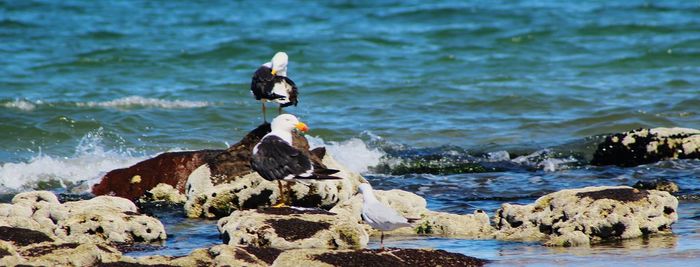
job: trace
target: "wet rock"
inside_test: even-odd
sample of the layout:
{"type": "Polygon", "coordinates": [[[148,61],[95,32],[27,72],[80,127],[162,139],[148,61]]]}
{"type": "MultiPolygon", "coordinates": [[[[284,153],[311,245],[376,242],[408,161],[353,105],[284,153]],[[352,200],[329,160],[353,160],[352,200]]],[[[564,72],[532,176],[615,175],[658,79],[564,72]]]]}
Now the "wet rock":
{"type": "Polygon", "coordinates": [[[494,218],[497,227],[496,238],[507,240],[517,240],[544,241],[546,245],[557,246],[571,246],[586,245],[607,240],[615,240],[633,238],[658,233],[670,233],[671,226],[678,218],[677,212],[678,200],[667,192],[652,190],[641,190],[624,186],[618,187],[589,187],[578,189],[564,190],[546,195],[538,199],[535,203],[527,205],[503,204],[494,218]]]}
{"type": "Polygon", "coordinates": [[[145,193],[139,200],[145,202],[165,202],[175,204],[183,204],[186,202],[187,198],[185,194],[180,192],[171,185],[163,183],[156,186],[145,193]]]}
{"type": "Polygon", "coordinates": [[[23,228],[16,227],[0,226],[0,240],[11,242],[19,246],[25,246],[36,243],[49,242],[55,241],[46,234],[42,232],[23,228]]]}
{"type": "Polygon", "coordinates": [[[392,266],[396,267],[401,266],[482,266],[488,261],[481,259],[471,257],[456,253],[447,252],[443,250],[419,249],[405,249],[391,248],[384,250],[338,250],[330,251],[326,250],[310,249],[291,250],[283,252],[275,261],[274,266],[284,267],[285,266],[392,266]]]}
{"type": "Polygon", "coordinates": [[[162,240],[166,238],[164,227],[157,219],[139,214],[135,205],[130,201],[123,198],[107,196],[102,196],[91,199],[60,204],[55,195],[46,191],[36,191],[18,194],[13,199],[13,204],[0,204],[0,227],[0,231],[5,231],[5,239],[21,246],[43,242],[53,241],[76,242],[110,242],[125,243],[162,240]]]}
{"type": "Polygon", "coordinates": [[[199,151],[169,152],[161,154],[155,157],[138,163],[129,167],[110,171],[103,177],[99,183],[93,186],[92,193],[96,195],[107,195],[123,197],[134,201],[140,197],[147,191],[162,183],[169,184],[184,194],[187,178],[193,170],[202,165],[209,159],[224,151],[225,150],[201,150],[199,151]]]}
{"type": "Polygon", "coordinates": [[[679,186],[675,183],[669,180],[665,179],[658,179],[650,181],[639,181],[632,186],[638,189],[655,190],[664,191],[671,193],[676,193],[680,191],[679,186]]]}
{"type": "Polygon", "coordinates": [[[220,219],[218,224],[224,243],[234,245],[248,245],[257,247],[285,249],[308,248],[328,248],[332,249],[345,248],[362,248],[368,243],[368,237],[362,226],[351,218],[319,209],[281,208],[266,208],[257,210],[234,211],[230,216],[220,219]]]}
{"type": "MultiPolygon", "coordinates": [[[[387,232],[384,234],[404,236],[417,235],[432,235],[436,236],[481,239],[493,237],[494,228],[490,225],[490,220],[487,214],[482,211],[476,211],[472,214],[464,215],[453,214],[433,211],[427,209],[425,199],[413,193],[400,190],[391,190],[387,191],[379,190],[373,190],[377,199],[393,208],[406,218],[415,219],[413,223],[414,227],[406,227],[387,232]]],[[[362,222],[361,211],[363,203],[362,195],[356,195],[348,200],[340,203],[330,211],[352,218],[356,222],[361,223],[369,234],[379,236],[381,232],[373,229],[362,222]]]]}
{"type": "Polygon", "coordinates": [[[700,130],[684,128],[664,128],[642,129],[641,128],[633,131],[615,134],[608,136],[598,147],[591,162],[592,165],[615,165],[628,167],[651,163],[663,160],[672,159],[679,159],[700,158],[700,130]]]}
{"type": "MultiPolygon", "coordinates": [[[[184,208],[188,217],[218,218],[229,215],[234,210],[252,209],[269,206],[277,202],[280,196],[277,182],[268,181],[264,179],[250,168],[250,160],[252,147],[269,131],[269,124],[258,127],[247,135],[238,143],[206,164],[199,167],[189,176],[187,184],[187,201],[184,208]]],[[[293,206],[330,208],[340,201],[350,198],[356,191],[357,184],[367,181],[358,174],[350,171],[336,162],[331,156],[326,154],[324,149],[316,149],[308,152],[308,142],[302,135],[294,134],[294,146],[309,153],[315,165],[322,165],[332,169],[341,170],[333,176],[343,177],[343,180],[336,180],[293,182],[284,181],[289,200],[293,206]]]]}
{"type": "Polygon", "coordinates": [[[25,265],[38,266],[94,266],[100,262],[117,260],[121,257],[121,253],[112,247],[102,244],[86,244],[58,242],[35,244],[21,248],[15,256],[0,258],[0,265],[5,266],[25,265]]]}

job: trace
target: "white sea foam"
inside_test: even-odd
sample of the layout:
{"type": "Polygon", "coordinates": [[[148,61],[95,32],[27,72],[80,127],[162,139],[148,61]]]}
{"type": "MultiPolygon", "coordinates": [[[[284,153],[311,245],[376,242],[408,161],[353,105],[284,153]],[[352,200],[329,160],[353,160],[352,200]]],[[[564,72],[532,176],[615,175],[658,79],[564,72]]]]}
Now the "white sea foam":
{"type": "Polygon", "coordinates": [[[205,107],[210,105],[210,103],[205,101],[196,101],[174,100],[168,100],[153,98],[147,98],[140,96],[129,96],[109,101],[99,102],[83,102],[77,103],[78,106],[97,107],[127,108],[132,107],[153,107],[169,109],[188,108],[192,108],[205,107]]]}
{"type": "Polygon", "coordinates": [[[379,164],[381,159],[385,154],[384,152],[378,149],[368,147],[361,139],[355,138],[340,142],[326,142],[319,137],[307,136],[311,149],[322,146],[326,148],[327,152],[331,154],[335,160],[353,171],[361,173],[367,172],[369,167],[375,166],[379,164]]]}
{"type": "Polygon", "coordinates": [[[25,111],[31,111],[35,109],[36,108],[36,104],[26,100],[16,99],[15,100],[11,102],[7,102],[3,103],[3,106],[7,108],[14,108],[25,111]]]}
{"type": "Polygon", "coordinates": [[[553,172],[559,170],[566,169],[569,164],[577,162],[575,158],[571,156],[566,158],[556,158],[552,156],[552,151],[548,149],[543,149],[524,156],[519,156],[511,161],[520,164],[530,166],[543,169],[544,171],[553,172]]]}
{"type": "Polygon", "coordinates": [[[0,165],[0,192],[8,190],[30,190],[39,182],[52,180],[61,182],[63,184],[74,184],[82,182],[93,183],[108,171],[132,165],[147,158],[140,156],[132,156],[131,153],[111,150],[106,150],[102,144],[103,130],[99,129],[84,136],[79,143],[73,156],[66,157],[46,155],[40,153],[27,161],[16,163],[5,163],[0,165]]]}

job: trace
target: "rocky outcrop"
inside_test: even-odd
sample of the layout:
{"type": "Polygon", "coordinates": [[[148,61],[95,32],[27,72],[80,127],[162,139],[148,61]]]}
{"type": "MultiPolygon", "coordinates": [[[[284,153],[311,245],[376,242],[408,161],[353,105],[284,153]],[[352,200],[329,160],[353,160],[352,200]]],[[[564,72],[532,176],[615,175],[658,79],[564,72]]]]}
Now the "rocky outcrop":
{"type": "Polygon", "coordinates": [[[281,249],[312,248],[325,248],[329,249],[348,248],[364,248],[368,242],[368,237],[362,226],[350,218],[321,209],[297,208],[263,208],[265,209],[236,211],[229,216],[219,220],[218,228],[225,243],[235,245],[248,245],[258,247],[267,247],[281,249]]]}
{"type": "MultiPolygon", "coordinates": [[[[379,190],[374,190],[375,195],[379,201],[383,202],[396,210],[402,215],[407,218],[416,219],[413,223],[414,227],[409,227],[401,228],[384,233],[390,235],[430,235],[446,237],[453,237],[478,239],[493,238],[494,229],[490,224],[488,215],[484,211],[477,210],[473,214],[463,215],[432,211],[427,209],[425,199],[413,193],[400,190],[391,190],[387,191],[379,190]]],[[[361,212],[363,201],[361,195],[356,195],[348,200],[340,203],[329,211],[349,217],[358,223],[362,223],[361,212]]],[[[381,233],[364,224],[366,230],[373,235],[378,235],[381,233]]]]}
{"type": "Polygon", "coordinates": [[[656,179],[649,181],[639,181],[632,186],[638,189],[655,190],[664,191],[671,193],[676,193],[680,191],[680,187],[674,182],[667,179],[656,179]]]}
{"type": "Polygon", "coordinates": [[[94,266],[102,262],[111,261],[115,261],[121,258],[121,253],[111,246],[104,244],[97,244],[89,243],[85,244],[69,242],[55,242],[35,244],[18,248],[11,247],[12,251],[11,255],[2,257],[2,251],[7,245],[3,245],[0,240],[0,266],[32,265],[33,266],[94,266]]]}
{"type": "Polygon", "coordinates": [[[126,198],[134,201],[140,197],[147,191],[162,183],[168,184],[176,188],[181,192],[185,192],[185,185],[188,177],[192,171],[203,164],[209,159],[223,152],[225,150],[202,150],[198,151],[167,152],[129,167],[110,171],[103,177],[99,183],[93,186],[92,193],[96,195],[108,195],[126,198]]]}
{"type": "MultiPolygon", "coordinates": [[[[220,155],[213,161],[199,167],[189,176],[186,189],[188,199],[185,205],[187,217],[219,218],[228,215],[235,210],[252,209],[269,206],[277,202],[280,196],[279,188],[276,182],[268,181],[264,179],[250,168],[251,149],[269,130],[269,124],[258,127],[239,142],[220,155]]],[[[355,192],[358,184],[366,181],[363,177],[339,164],[321,148],[308,151],[308,141],[301,135],[294,134],[293,145],[303,151],[307,151],[314,164],[341,171],[333,175],[344,179],[338,180],[326,180],[322,181],[308,180],[301,182],[284,181],[288,199],[292,206],[307,207],[319,207],[329,209],[339,202],[350,198],[355,192]]]]}
{"type": "Polygon", "coordinates": [[[210,248],[194,250],[191,254],[183,257],[157,256],[135,258],[124,256],[115,261],[105,261],[99,266],[254,266],[373,266],[482,266],[489,261],[456,253],[452,253],[441,250],[423,249],[401,249],[395,248],[383,250],[347,250],[303,249],[281,250],[273,248],[261,248],[248,246],[218,245],[210,248]]]}
{"type": "Polygon", "coordinates": [[[91,199],[65,203],[61,204],[53,193],[45,191],[35,191],[18,194],[14,197],[11,204],[0,204],[0,231],[8,232],[0,240],[5,240],[21,246],[38,243],[58,241],[63,242],[94,243],[106,242],[125,243],[162,240],[167,237],[163,226],[157,219],[139,214],[135,205],[127,199],[108,196],[102,196],[91,199]]]}
{"type": "Polygon", "coordinates": [[[507,240],[517,240],[544,241],[546,245],[559,246],[571,246],[586,245],[606,240],[623,239],[638,237],[658,233],[670,233],[672,224],[678,219],[677,209],[678,205],[678,200],[667,192],[652,190],[641,190],[624,186],[618,187],[589,187],[578,189],[564,190],[546,195],[538,199],[535,203],[527,205],[503,204],[494,218],[497,229],[496,238],[507,240]]]}
{"type": "Polygon", "coordinates": [[[419,249],[404,249],[392,248],[385,250],[333,250],[335,251],[307,249],[286,251],[280,255],[274,263],[274,266],[282,267],[287,266],[385,266],[441,266],[445,267],[450,266],[482,266],[489,261],[455,253],[447,252],[443,250],[419,249]]]}
{"type": "Polygon", "coordinates": [[[652,129],[638,129],[633,131],[615,134],[608,136],[598,147],[591,162],[592,165],[615,165],[628,167],[651,163],[663,160],[672,159],[677,159],[700,158],[700,130],[684,128],[654,128],[652,129]]]}

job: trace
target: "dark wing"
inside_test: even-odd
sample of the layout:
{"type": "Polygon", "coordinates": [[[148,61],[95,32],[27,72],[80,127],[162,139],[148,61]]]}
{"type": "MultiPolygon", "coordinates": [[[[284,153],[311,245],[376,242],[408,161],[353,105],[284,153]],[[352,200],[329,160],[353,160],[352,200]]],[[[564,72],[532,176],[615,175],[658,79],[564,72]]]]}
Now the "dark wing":
{"type": "Polygon", "coordinates": [[[265,179],[269,181],[287,178],[293,178],[308,171],[312,168],[309,158],[280,138],[274,135],[270,135],[262,139],[257,148],[257,153],[252,155],[251,164],[252,169],[256,171],[265,179]]]}
{"type": "Polygon", "coordinates": [[[251,85],[251,89],[257,101],[263,98],[267,99],[271,92],[274,85],[274,81],[276,76],[271,73],[272,69],[264,66],[257,69],[252,78],[251,85]]]}
{"type": "Polygon", "coordinates": [[[284,81],[291,86],[291,90],[288,92],[289,96],[289,102],[281,105],[283,107],[291,106],[292,105],[297,106],[298,100],[298,89],[294,82],[290,78],[281,76],[276,76],[276,78],[281,79],[285,80],[284,81]]]}
{"type": "Polygon", "coordinates": [[[331,169],[327,168],[324,163],[323,165],[322,159],[325,157],[326,151],[325,147],[320,147],[310,150],[308,155],[311,160],[314,167],[314,174],[323,175],[328,175],[337,173],[340,170],[331,169]]]}

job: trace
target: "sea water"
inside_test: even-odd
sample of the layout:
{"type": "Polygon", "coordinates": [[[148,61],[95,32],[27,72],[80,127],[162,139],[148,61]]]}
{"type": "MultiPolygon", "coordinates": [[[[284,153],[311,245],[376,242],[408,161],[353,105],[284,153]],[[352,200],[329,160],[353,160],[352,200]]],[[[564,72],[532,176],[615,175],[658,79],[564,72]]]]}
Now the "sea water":
{"type": "MultiPolygon", "coordinates": [[[[313,146],[326,146],[340,162],[361,173],[378,189],[400,188],[426,197],[430,209],[466,214],[480,208],[492,214],[503,202],[527,204],[542,195],[562,189],[598,185],[631,185],[637,181],[665,178],[678,183],[688,200],[699,194],[700,160],[667,161],[630,168],[589,166],[590,157],[604,134],[644,127],[700,127],[700,2],[694,1],[329,1],[305,2],[205,1],[0,1],[0,194],[5,201],[17,192],[40,189],[84,191],[107,171],[131,165],[163,152],[227,147],[263,121],[259,105],[249,92],[250,75],[278,50],[290,54],[289,75],[301,89],[299,106],[285,109],[308,123],[313,146]]],[[[399,247],[433,247],[494,260],[494,265],[627,264],[692,264],[700,255],[700,238],[697,234],[700,206],[695,201],[681,200],[675,235],[598,245],[588,248],[548,248],[532,243],[431,238],[388,239],[387,245],[399,247]]],[[[213,221],[183,219],[180,214],[162,214],[170,237],[163,249],[139,253],[182,255],[194,248],[220,243],[213,221]]],[[[271,107],[268,120],[276,113],[271,107]]]]}

